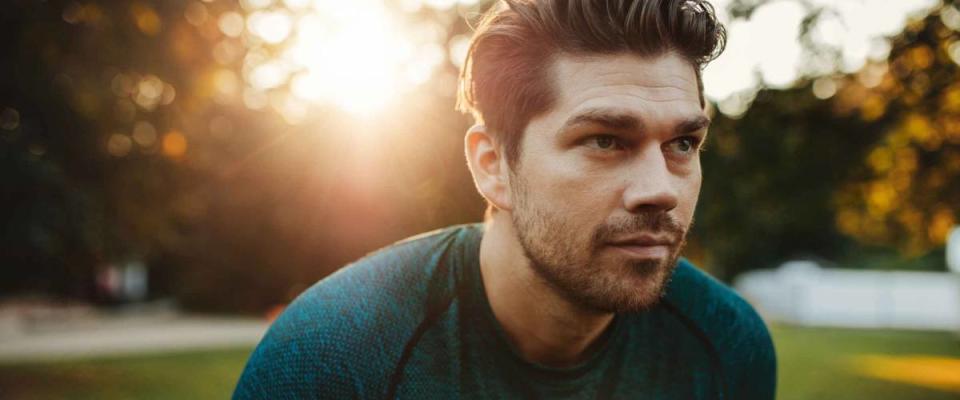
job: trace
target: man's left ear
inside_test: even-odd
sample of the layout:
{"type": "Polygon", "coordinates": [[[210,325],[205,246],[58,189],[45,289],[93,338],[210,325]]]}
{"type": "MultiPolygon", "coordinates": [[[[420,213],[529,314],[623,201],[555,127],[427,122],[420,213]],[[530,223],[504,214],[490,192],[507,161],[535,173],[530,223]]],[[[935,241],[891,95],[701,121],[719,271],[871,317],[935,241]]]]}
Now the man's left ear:
{"type": "Polygon", "coordinates": [[[512,210],[512,205],[509,189],[509,180],[508,167],[501,151],[499,144],[494,136],[482,125],[478,124],[473,126],[465,134],[465,151],[468,165],[478,191],[490,204],[499,209],[506,210],[512,210]]]}

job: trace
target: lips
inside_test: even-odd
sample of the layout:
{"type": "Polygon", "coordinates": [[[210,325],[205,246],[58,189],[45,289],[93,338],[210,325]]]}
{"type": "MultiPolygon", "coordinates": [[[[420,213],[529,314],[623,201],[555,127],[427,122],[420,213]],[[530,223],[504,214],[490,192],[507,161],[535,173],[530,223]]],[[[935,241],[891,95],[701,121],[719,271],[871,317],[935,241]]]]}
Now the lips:
{"type": "Polygon", "coordinates": [[[639,235],[615,240],[609,241],[610,245],[619,246],[672,246],[676,242],[672,238],[664,236],[648,235],[639,235]]]}
{"type": "Polygon", "coordinates": [[[608,246],[633,258],[665,258],[669,256],[671,248],[675,245],[675,241],[668,237],[649,235],[640,235],[616,240],[608,242],[608,246]]]}

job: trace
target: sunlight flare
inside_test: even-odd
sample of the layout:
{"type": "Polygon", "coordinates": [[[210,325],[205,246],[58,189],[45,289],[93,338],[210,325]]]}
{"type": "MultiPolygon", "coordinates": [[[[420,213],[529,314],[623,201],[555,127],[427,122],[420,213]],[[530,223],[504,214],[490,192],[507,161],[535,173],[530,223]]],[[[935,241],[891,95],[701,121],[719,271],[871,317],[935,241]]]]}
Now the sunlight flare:
{"type": "Polygon", "coordinates": [[[267,9],[251,4],[246,20],[248,35],[268,46],[276,46],[268,57],[265,52],[252,48],[245,59],[244,78],[253,89],[264,91],[285,89],[299,101],[317,105],[333,105],[353,114],[363,116],[376,113],[399,96],[428,81],[438,66],[445,62],[446,50],[435,43],[436,38],[410,34],[412,28],[402,25],[403,20],[395,17],[396,11],[388,8],[382,1],[364,0],[349,1],[316,0],[312,1],[287,1],[285,10],[267,9]]]}

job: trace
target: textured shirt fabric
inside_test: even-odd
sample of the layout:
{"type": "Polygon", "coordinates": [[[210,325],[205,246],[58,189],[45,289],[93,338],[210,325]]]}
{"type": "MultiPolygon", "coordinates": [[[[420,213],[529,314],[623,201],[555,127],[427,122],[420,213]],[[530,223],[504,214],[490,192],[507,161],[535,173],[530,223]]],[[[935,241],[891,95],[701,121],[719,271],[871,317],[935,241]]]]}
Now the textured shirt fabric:
{"type": "Polygon", "coordinates": [[[411,238],[372,254],[327,277],[299,296],[276,320],[252,354],[234,392],[234,399],[395,398],[562,399],[774,399],[776,376],[775,352],[767,329],[753,308],[727,287],[684,260],[679,261],[662,301],[648,311],[618,314],[600,340],[602,345],[581,364],[566,368],[554,368],[525,361],[512,346],[494,317],[485,294],[479,266],[479,246],[483,233],[482,225],[461,225],[411,238]]]}

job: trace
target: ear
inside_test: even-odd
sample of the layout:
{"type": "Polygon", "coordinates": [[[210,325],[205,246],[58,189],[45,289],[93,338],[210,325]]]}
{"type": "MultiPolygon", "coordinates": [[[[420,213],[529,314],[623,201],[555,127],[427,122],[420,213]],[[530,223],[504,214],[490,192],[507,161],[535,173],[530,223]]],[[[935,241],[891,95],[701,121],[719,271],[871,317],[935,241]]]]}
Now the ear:
{"type": "Polygon", "coordinates": [[[499,209],[506,210],[512,210],[512,203],[510,198],[508,166],[506,160],[496,139],[491,133],[487,131],[484,125],[477,124],[470,128],[465,135],[465,148],[466,158],[475,184],[479,192],[490,204],[499,209]]]}

